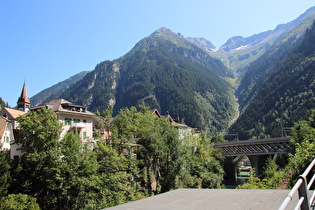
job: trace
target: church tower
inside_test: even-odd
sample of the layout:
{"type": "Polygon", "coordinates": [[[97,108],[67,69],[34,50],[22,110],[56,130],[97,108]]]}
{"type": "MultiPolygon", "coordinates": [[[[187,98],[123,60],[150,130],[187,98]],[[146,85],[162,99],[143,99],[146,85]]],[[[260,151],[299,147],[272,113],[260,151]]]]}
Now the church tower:
{"type": "Polygon", "coordinates": [[[24,83],[20,98],[18,100],[17,105],[17,109],[21,111],[28,112],[30,108],[30,100],[27,95],[26,85],[24,81],[24,83]]]}

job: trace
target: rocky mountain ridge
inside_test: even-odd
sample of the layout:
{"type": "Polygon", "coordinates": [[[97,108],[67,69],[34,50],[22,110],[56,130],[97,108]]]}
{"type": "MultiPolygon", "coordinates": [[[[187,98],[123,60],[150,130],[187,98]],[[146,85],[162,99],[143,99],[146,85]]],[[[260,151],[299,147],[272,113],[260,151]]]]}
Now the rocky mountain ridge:
{"type": "Polygon", "coordinates": [[[215,51],[217,50],[215,46],[209,41],[203,38],[199,38],[187,37],[188,38],[184,38],[188,41],[210,52],[211,51],[215,51]]]}
{"type": "Polygon", "coordinates": [[[249,48],[251,48],[265,43],[276,39],[284,33],[285,33],[291,30],[301,24],[305,19],[309,18],[309,16],[313,16],[315,12],[315,7],[312,7],[305,12],[296,19],[285,24],[279,24],[275,29],[264,32],[258,33],[246,38],[245,38],[241,36],[235,36],[229,39],[226,43],[222,45],[219,49],[220,50],[227,52],[234,50],[249,48]]]}

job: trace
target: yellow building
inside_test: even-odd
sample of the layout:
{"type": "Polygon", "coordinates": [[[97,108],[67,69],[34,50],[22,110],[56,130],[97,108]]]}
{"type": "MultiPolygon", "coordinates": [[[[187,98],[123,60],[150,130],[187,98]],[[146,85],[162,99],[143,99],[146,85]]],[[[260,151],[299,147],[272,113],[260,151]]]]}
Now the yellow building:
{"type": "Polygon", "coordinates": [[[11,125],[11,130],[18,129],[18,124],[16,120],[17,117],[27,114],[28,111],[36,111],[37,109],[44,108],[51,109],[57,114],[59,122],[62,123],[62,132],[60,138],[63,138],[67,132],[73,132],[78,133],[80,137],[83,144],[89,142],[93,142],[93,114],[87,110],[85,106],[76,105],[66,100],[62,99],[54,100],[39,106],[34,107],[30,107],[30,100],[27,95],[26,84],[24,83],[22,90],[21,95],[18,100],[17,105],[17,109],[13,109],[5,107],[0,112],[0,117],[2,118],[0,124],[0,140],[4,142],[2,142],[2,148],[6,150],[10,150],[11,159],[19,158],[22,154],[19,148],[21,146],[14,143],[14,137],[13,133],[9,129],[11,125]],[[8,126],[6,125],[11,124],[8,126]]]}
{"type": "Polygon", "coordinates": [[[68,132],[73,132],[78,133],[83,143],[90,142],[93,138],[93,114],[87,110],[85,106],[75,105],[68,101],[63,99],[57,99],[44,104],[44,105],[33,107],[29,110],[33,111],[44,107],[48,109],[52,109],[58,116],[58,120],[62,123],[62,129],[61,138],[68,132]]]}

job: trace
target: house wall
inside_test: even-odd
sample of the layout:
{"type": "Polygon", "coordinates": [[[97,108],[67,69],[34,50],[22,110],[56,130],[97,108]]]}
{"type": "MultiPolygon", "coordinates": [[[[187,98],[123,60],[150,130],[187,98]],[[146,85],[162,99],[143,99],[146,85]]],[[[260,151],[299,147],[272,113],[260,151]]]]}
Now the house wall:
{"type": "Polygon", "coordinates": [[[18,123],[15,118],[16,117],[13,117],[9,111],[6,109],[10,109],[9,108],[5,108],[0,111],[0,116],[2,116],[8,119],[8,121],[9,119],[13,127],[13,129],[16,129],[18,127],[18,123]]]}
{"type": "Polygon", "coordinates": [[[11,135],[12,137],[12,128],[11,130],[9,129],[10,127],[9,128],[10,124],[8,123],[7,123],[4,133],[1,139],[1,146],[2,144],[1,150],[10,150],[10,141],[12,140],[11,135]]]}
{"type": "Polygon", "coordinates": [[[13,159],[21,157],[23,153],[21,152],[20,147],[22,145],[17,144],[13,144],[11,145],[10,154],[10,159],[13,159]]]}
{"type": "MultiPolygon", "coordinates": [[[[64,113],[57,113],[58,117],[58,121],[62,124],[62,132],[60,136],[60,139],[64,137],[68,131],[77,132],[79,133],[82,142],[84,143],[89,141],[94,138],[93,137],[93,123],[92,116],[88,115],[84,116],[85,115],[80,115],[64,113]],[[80,120],[80,124],[85,126],[77,129],[74,126],[75,120],[80,120]],[[69,124],[65,122],[65,119],[71,119],[70,123],[69,124]]],[[[19,157],[22,156],[22,153],[19,149],[20,145],[16,144],[9,144],[9,147],[11,147],[10,157],[11,159],[15,159],[15,157],[19,157]]],[[[14,140],[13,133],[11,131],[12,135],[11,140],[14,140]]]]}
{"type": "Polygon", "coordinates": [[[78,133],[80,137],[83,142],[93,139],[93,121],[92,116],[86,115],[88,116],[81,115],[77,115],[69,113],[57,113],[59,118],[58,119],[61,124],[62,122],[62,129],[61,138],[63,138],[66,134],[66,133],[70,131],[78,133]]]}

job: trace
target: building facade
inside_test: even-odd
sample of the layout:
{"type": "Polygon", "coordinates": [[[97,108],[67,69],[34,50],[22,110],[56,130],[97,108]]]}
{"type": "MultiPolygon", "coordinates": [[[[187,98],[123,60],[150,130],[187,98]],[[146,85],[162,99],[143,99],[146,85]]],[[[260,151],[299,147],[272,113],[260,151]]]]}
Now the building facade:
{"type": "Polygon", "coordinates": [[[14,140],[13,129],[11,122],[6,118],[1,116],[0,119],[0,146],[1,144],[0,150],[4,150],[6,151],[10,150],[10,142],[14,140]]]}
{"type": "Polygon", "coordinates": [[[62,132],[60,136],[60,139],[64,137],[67,132],[73,132],[78,134],[83,144],[90,142],[94,143],[93,138],[93,118],[94,114],[88,111],[85,106],[76,105],[66,100],[62,99],[54,100],[39,106],[34,107],[30,107],[30,100],[27,95],[26,85],[24,82],[21,94],[18,100],[16,109],[12,109],[6,107],[0,110],[0,133],[1,145],[0,149],[6,150],[10,150],[10,158],[12,159],[19,158],[22,154],[19,148],[20,146],[14,143],[14,130],[19,128],[18,127],[17,117],[27,114],[28,111],[35,111],[42,108],[51,109],[58,116],[58,120],[62,125],[62,132]]]}
{"type": "Polygon", "coordinates": [[[16,129],[18,127],[18,123],[16,119],[18,117],[22,115],[27,114],[27,112],[21,111],[6,107],[4,107],[0,112],[0,116],[5,118],[9,120],[10,120],[11,123],[13,127],[13,129],[16,129]]]}
{"type": "Polygon", "coordinates": [[[58,120],[62,125],[62,129],[61,138],[65,136],[67,132],[72,132],[77,133],[80,137],[82,142],[85,143],[89,142],[93,140],[93,114],[87,110],[85,106],[76,105],[66,100],[62,99],[57,99],[44,104],[44,105],[33,107],[29,110],[34,111],[38,109],[43,108],[52,109],[58,116],[58,120]]]}

